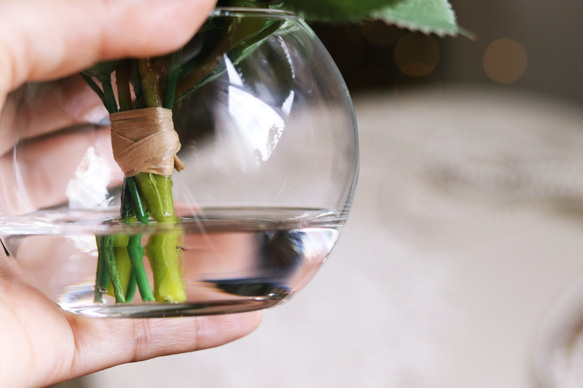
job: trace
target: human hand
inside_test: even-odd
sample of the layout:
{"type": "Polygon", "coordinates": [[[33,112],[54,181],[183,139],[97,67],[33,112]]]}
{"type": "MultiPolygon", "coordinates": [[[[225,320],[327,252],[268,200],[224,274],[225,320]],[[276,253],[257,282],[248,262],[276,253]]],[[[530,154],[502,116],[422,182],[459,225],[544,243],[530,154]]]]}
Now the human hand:
{"type": "MultiPolygon", "coordinates": [[[[166,319],[92,319],[63,312],[42,293],[22,280],[12,259],[0,253],[0,386],[44,386],[124,363],[221,345],[247,334],[257,326],[261,317],[260,313],[252,313],[205,317],[166,319]]],[[[0,0],[0,112],[4,105],[4,113],[11,108],[7,95],[28,81],[46,81],[74,73],[96,62],[123,56],[151,56],[169,52],[187,41],[204,20],[214,5],[213,0],[136,0],[114,1],[54,0],[0,0]]],[[[21,128],[19,136],[32,139],[99,116],[98,103],[72,78],[64,96],[75,105],[60,104],[54,109],[42,104],[26,106],[26,124],[3,125],[1,117],[19,117],[0,114],[0,155],[0,174],[6,175],[10,151],[18,135],[9,131],[16,126],[21,128]]],[[[41,175],[43,170],[66,168],[66,164],[54,165],[46,162],[60,160],[53,155],[74,155],[74,151],[86,140],[82,132],[64,133],[34,148],[34,141],[19,162],[32,179],[41,175]]],[[[38,186],[30,194],[35,206],[54,200],[60,191],[38,186]]],[[[97,134],[103,138],[91,142],[107,141],[107,129],[97,134]]],[[[5,203],[12,199],[2,198],[5,203]]]]}

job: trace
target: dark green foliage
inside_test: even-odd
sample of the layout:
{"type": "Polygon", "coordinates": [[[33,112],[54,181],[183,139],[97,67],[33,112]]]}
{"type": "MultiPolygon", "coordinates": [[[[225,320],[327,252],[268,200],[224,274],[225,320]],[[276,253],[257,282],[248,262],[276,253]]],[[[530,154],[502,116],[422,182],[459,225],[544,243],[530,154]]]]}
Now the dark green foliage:
{"type": "Polygon", "coordinates": [[[102,62],[95,65],[90,68],[83,71],[82,74],[88,77],[94,77],[98,78],[102,76],[109,76],[113,72],[117,65],[118,61],[109,61],[105,62],[102,62]]]}
{"type": "Polygon", "coordinates": [[[356,21],[368,17],[372,12],[377,11],[383,8],[393,6],[401,2],[402,0],[304,0],[285,0],[283,7],[294,11],[304,15],[307,19],[323,21],[356,21]]]}

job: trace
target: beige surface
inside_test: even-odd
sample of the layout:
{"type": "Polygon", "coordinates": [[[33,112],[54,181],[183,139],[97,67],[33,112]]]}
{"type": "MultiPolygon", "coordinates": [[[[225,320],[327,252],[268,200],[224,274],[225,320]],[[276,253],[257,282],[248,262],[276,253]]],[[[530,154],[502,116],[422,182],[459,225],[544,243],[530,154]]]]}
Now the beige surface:
{"type": "Polygon", "coordinates": [[[583,269],[583,114],[579,108],[523,95],[508,95],[493,91],[454,90],[395,96],[373,96],[355,99],[361,134],[362,156],[361,176],[352,215],[339,244],[322,270],[301,294],[285,305],[265,312],[264,324],[251,336],[221,348],[113,368],[84,379],[87,386],[166,387],[273,387],[526,388],[534,387],[533,362],[539,331],[558,297],[577,280],[583,269]]]}

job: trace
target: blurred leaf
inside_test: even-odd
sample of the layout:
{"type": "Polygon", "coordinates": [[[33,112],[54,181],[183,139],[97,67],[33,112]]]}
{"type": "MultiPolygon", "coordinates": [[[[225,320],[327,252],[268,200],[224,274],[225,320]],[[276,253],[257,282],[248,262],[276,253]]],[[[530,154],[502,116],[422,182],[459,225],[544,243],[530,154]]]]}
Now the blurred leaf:
{"type": "Polygon", "coordinates": [[[394,24],[401,27],[426,33],[435,33],[441,36],[446,35],[454,35],[461,34],[470,37],[473,35],[457,25],[456,18],[451,6],[447,0],[404,0],[394,5],[385,7],[380,10],[372,12],[371,16],[376,19],[380,19],[390,24],[394,24]]]}
{"type": "Polygon", "coordinates": [[[283,8],[291,10],[299,13],[309,20],[326,21],[340,22],[349,21],[357,21],[367,17],[374,11],[382,9],[385,7],[392,7],[406,0],[283,0],[283,8]]]}
{"type": "Polygon", "coordinates": [[[331,22],[355,22],[364,19],[379,19],[397,26],[426,33],[435,33],[439,35],[455,35],[460,34],[471,36],[469,32],[462,29],[457,25],[455,15],[448,0],[284,0],[283,7],[299,13],[309,20],[331,22]]]}

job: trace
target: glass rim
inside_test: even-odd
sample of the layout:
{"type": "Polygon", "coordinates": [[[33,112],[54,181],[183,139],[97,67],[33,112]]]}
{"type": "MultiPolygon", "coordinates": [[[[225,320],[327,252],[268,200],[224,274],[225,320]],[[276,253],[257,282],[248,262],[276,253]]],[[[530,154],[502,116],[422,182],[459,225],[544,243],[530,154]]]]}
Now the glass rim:
{"type": "Polygon", "coordinates": [[[291,11],[279,9],[265,8],[237,7],[216,7],[209,13],[209,17],[215,17],[220,16],[224,17],[253,16],[271,18],[276,18],[289,19],[287,18],[301,19],[301,16],[291,11]]]}

